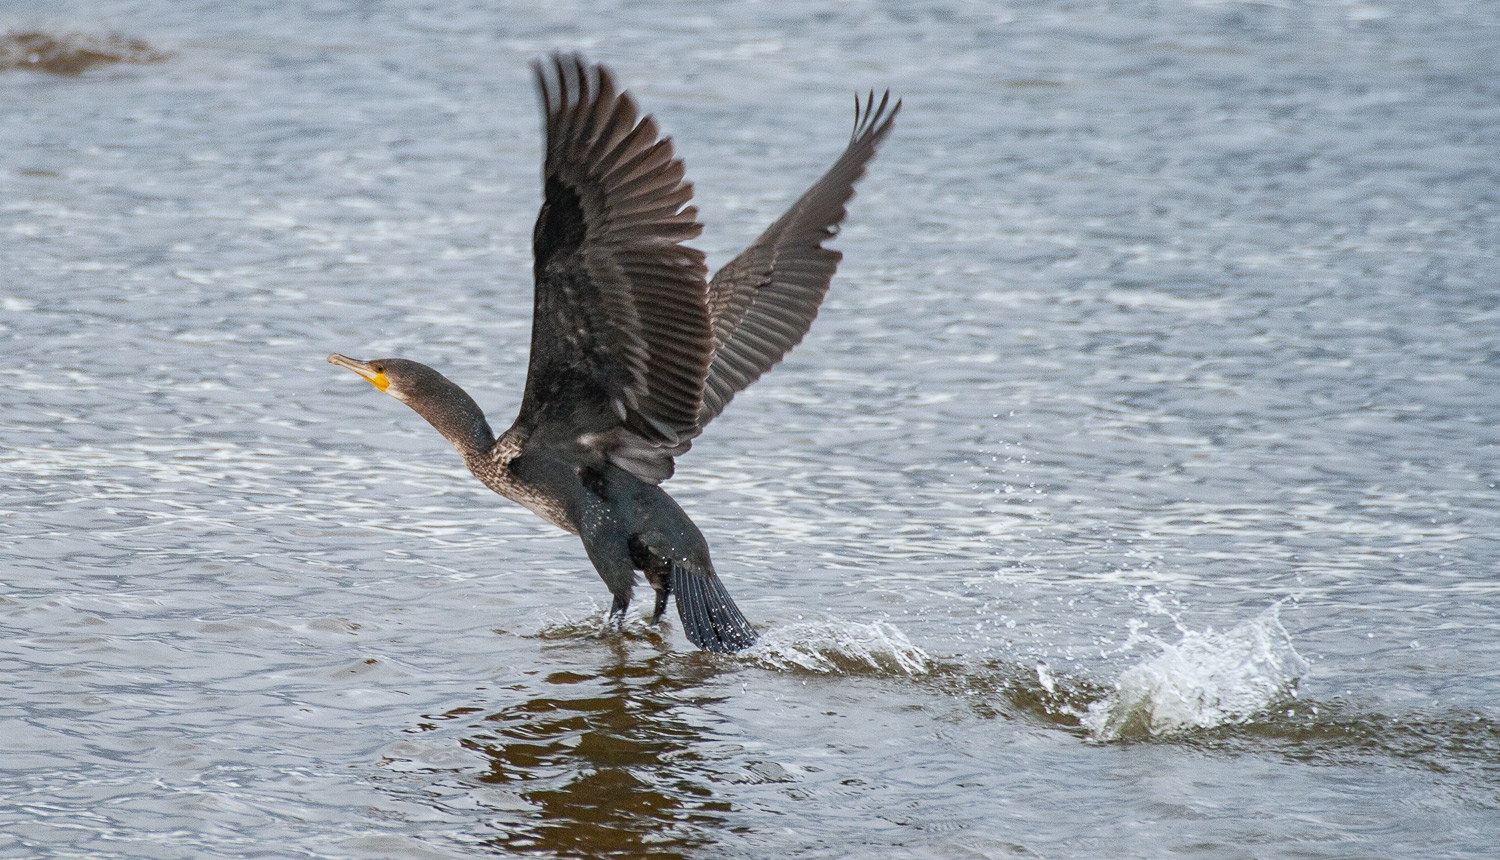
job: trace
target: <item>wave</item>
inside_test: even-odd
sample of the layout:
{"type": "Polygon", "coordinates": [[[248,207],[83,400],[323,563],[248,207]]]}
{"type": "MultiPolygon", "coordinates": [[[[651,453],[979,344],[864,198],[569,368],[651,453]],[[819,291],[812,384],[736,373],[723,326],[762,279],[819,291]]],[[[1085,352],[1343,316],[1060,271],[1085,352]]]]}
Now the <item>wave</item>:
{"type": "Polygon", "coordinates": [[[927,675],[933,664],[932,658],[893,625],[880,621],[870,623],[824,620],[774,626],[762,633],[757,644],[741,653],[761,665],[780,670],[794,669],[817,673],[862,674],[873,673],[912,676],[927,675]]]}

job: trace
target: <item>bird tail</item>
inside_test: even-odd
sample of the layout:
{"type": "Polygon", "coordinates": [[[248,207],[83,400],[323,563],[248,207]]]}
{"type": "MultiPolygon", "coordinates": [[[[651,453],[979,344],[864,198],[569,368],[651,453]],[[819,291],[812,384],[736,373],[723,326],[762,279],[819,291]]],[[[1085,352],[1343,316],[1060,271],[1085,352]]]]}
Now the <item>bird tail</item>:
{"type": "Polygon", "coordinates": [[[734,652],[753,645],[757,638],[752,627],[742,614],[718,577],[713,572],[703,572],[672,565],[672,589],[675,594],[678,613],[687,637],[701,649],[718,652],[734,652]]]}

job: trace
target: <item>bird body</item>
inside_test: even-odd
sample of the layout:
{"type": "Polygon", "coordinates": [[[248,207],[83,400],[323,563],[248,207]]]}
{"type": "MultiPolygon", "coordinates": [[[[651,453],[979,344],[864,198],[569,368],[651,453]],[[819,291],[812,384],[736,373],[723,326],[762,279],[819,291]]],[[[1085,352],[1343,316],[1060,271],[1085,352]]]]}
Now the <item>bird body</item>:
{"type": "Polygon", "coordinates": [[[533,233],[535,292],[530,362],[520,411],[512,426],[496,438],[479,406],[463,389],[426,365],[399,358],[359,361],[334,353],[328,361],[353,370],[427,419],[459,452],[470,471],[490,488],[576,535],[613,596],[611,619],[623,618],[639,570],[657,594],[651,623],[657,623],[674,593],[684,631],[697,646],[714,651],[736,651],[755,642],[754,630],[733,602],[714,569],[705,539],[680,506],[658,485],[674,471],[674,461],[726,404],[801,341],[816,314],[841,255],[821,244],[834,235],[855,182],[889,130],[901,102],[856,103],[856,127],[848,148],[834,166],[751,246],[708,280],[702,254],[680,243],[701,232],[682,165],[650,116],[639,119],[630,94],[618,91],[608,70],[575,56],[557,55],[533,64],[543,104],[547,146],[544,162],[544,199],[533,233]]]}

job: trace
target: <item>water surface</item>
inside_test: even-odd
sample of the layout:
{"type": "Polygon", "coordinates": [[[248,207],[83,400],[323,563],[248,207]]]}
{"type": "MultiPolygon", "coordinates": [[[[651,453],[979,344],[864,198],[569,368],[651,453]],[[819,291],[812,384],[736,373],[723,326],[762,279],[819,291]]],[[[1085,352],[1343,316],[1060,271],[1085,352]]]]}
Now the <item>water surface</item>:
{"type": "Polygon", "coordinates": [[[1489,857],[1500,837],[1500,555],[1497,241],[1500,237],[1500,15],[1490,3],[962,3],[696,4],[178,3],[11,3],[0,30],[139,38],[165,62],[97,65],[76,76],[0,71],[0,672],[0,855],[11,857],[847,857],[1489,857]],[[606,594],[575,540],[482,488],[419,417],[322,360],[329,351],[420,359],[462,383],[503,427],[519,404],[529,332],[529,237],[538,197],[539,123],[525,63],[551,48],[578,48],[611,65],[674,137],[696,184],[711,265],[741,249],[838,154],[853,119],[853,91],[889,87],[906,100],[898,127],[851,204],[839,276],[808,341],[701,436],[668,486],[708,536],[720,571],[765,644],[732,658],[694,652],[675,625],[600,635],[606,594]]]}

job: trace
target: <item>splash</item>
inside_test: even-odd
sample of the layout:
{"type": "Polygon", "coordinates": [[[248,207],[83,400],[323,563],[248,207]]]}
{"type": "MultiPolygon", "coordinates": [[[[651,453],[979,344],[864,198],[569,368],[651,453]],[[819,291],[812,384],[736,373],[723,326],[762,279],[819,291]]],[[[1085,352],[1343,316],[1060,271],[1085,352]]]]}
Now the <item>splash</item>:
{"type": "MultiPolygon", "coordinates": [[[[752,647],[725,657],[742,659],[778,670],[801,670],[824,674],[871,674],[917,676],[926,675],[936,666],[927,653],[913,643],[899,630],[886,622],[858,623],[830,619],[781,625],[759,631],[759,639],[752,647]]],[[[667,642],[660,629],[647,625],[643,617],[629,617],[622,628],[611,627],[603,608],[581,615],[551,612],[533,636],[543,640],[591,639],[612,638],[663,645],[667,642]]]]}
{"type": "Polygon", "coordinates": [[[892,625],[883,622],[859,623],[833,620],[782,625],[763,631],[757,644],[741,653],[775,669],[798,669],[820,673],[854,674],[871,672],[912,676],[927,674],[932,662],[928,655],[892,625]]]}
{"type": "Polygon", "coordinates": [[[1220,633],[1186,631],[1178,645],[1162,644],[1162,653],[1125,671],[1117,681],[1114,693],[1089,705],[1081,721],[1095,739],[1103,741],[1167,736],[1189,730],[1246,722],[1273,705],[1296,696],[1296,683],[1309,668],[1305,660],[1297,653],[1285,628],[1280,624],[1278,603],[1252,619],[1220,633]]]}
{"type": "MultiPolygon", "coordinates": [[[[606,608],[596,606],[592,611],[575,613],[561,610],[548,611],[535,632],[525,635],[546,641],[583,639],[590,640],[644,642],[660,645],[667,641],[662,628],[649,625],[644,617],[638,614],[628,615],[622,624],[617,625],[610,617],[606,608]]],[[[670,626],[670,619],[664,623],[670,626]]]]}

